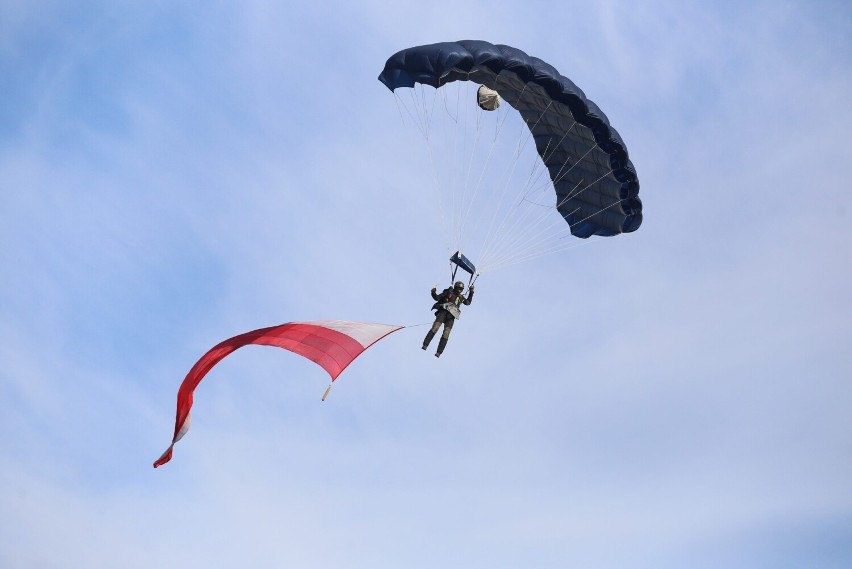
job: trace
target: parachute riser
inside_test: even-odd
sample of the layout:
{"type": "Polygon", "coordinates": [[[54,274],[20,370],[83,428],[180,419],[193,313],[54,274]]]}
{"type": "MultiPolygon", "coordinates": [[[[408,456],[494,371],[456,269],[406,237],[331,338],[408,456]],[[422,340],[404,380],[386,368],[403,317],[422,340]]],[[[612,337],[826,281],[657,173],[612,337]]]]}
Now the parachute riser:
{"type": "MultiPolygon", "coordinates": [[[[476,275],[471,275],[468,282],[467,286],[468,290],[475,282],[479,275],[479,273],[474,274],[476,275]]],[[[457,267],[452,270],[450,282],[449,287],[452,287],[456,281],[456,277],[457,267]]]]}

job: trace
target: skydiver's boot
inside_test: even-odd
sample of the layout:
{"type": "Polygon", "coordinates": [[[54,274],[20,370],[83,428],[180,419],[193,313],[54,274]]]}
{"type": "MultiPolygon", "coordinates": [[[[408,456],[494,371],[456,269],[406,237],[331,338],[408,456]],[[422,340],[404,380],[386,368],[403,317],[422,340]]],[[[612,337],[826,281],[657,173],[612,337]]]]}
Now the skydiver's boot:
{"type": "Polygon", "coordinates": [[[439,342],[436,353],[435,352],[435,357],[440,357],[447,343],[447,338],[443,337],[439,340],[439,342]]]}
{"type": "Polygon", "coordinates": [[[427,349],[435,334],[435,332],[430,330],[425,337],[423,342],[422,349],[425,350],[427,349]]]}

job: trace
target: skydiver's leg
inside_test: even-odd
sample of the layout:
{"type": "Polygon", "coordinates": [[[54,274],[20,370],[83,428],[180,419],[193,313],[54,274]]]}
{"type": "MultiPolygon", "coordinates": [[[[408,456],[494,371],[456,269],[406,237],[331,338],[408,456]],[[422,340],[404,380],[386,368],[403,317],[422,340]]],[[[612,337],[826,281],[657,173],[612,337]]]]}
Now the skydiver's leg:
{"type": "Polygon", "coordinates": [[[453,326],[455,318],[448,316],[445,320],[444,324],[444,328],[437,349],[435,356],[439,358],[445,348],[453,326]]]}
{"type": "Polygon", "coordinates": [[[436,353],[435,352],[435,357],[440,357],[445,347],[447,342],[447,338],[443,336],[442,336],[439,341],[439,342],[436,353]]]}
{"type": "Polygon", "coordinates": [[[431,330],[426,334],[426,335],[423,341],[422,349],[425,350],[427,349],[429,345],[435,334],[435,332],[431,330]]]}
{"type": "Polygon", "coordinates": [[[443,312],[439,311],[433,324],[430,330],[424,339],[422,349],[425,350],[429,347],[428,346],[437,332],[443,322],[442,313],[443,312]]]}

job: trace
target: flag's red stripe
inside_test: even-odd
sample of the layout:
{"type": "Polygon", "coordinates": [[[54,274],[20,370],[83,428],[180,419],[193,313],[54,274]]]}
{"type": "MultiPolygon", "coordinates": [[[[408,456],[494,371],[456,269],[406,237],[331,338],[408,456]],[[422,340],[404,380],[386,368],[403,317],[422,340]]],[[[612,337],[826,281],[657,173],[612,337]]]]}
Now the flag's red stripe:
{"type": "MultiPolygon", "coordinates": [[[[199,359],[186,376],[178,391],[175,427],[172,445],[154,464],[155,468],[171,460],[172,447],[177,440],[182,427],[188,416],[193,403],[193,393],[204,376],[222,359],[237,349],[250,344],[267,345],[282,348],[303,356],[315,362],[326,370],[334,381],[347,366],[368,347],[342,332],[314,324],[300,323],[289,323],[266,328],[245,333],[226,340],[215,346],[199,359]]],[[[390,333],[400,328],[394,328],[390,333]]]]}

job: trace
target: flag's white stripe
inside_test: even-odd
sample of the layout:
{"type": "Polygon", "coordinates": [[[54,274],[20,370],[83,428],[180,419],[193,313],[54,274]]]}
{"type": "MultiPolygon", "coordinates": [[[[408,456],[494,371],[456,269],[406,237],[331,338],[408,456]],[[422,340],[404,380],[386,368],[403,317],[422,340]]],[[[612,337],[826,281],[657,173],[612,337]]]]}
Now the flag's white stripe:
{"type": "Polygon", "coordinates": [[[319,321],[301,322],[301,324],[313,325],[323,327],[337,331],[351,337],[363,346],[365,349],[384,336],[400,328],[400,326],[355,322],[339,320],[333,320],[331,321],[319,321]]]}

